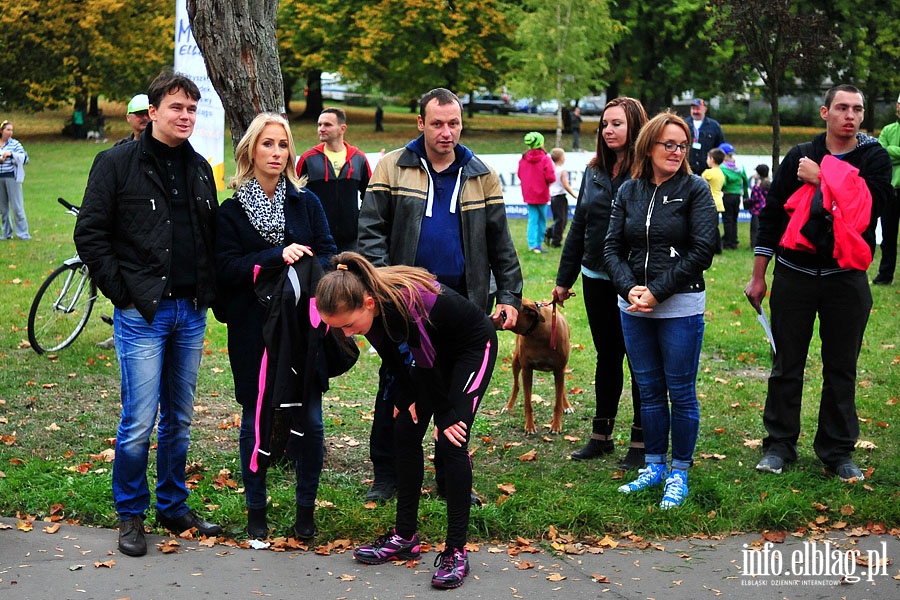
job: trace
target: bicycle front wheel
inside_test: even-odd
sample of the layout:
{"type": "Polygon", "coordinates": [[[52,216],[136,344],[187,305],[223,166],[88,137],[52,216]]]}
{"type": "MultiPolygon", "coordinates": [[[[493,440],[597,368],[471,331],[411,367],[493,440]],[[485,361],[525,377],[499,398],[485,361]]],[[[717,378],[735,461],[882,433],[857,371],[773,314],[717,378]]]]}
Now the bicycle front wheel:
{"type": "Polygon", "coordinates": [[[60,350],[71,344],[83,330],[88,320],[97,297],[97,288],[89,273],[87,266],[80,262],[61,265],[42,284],[31,306],[28,321],[28,334],[31,347],[39,354],[60,350]]]}

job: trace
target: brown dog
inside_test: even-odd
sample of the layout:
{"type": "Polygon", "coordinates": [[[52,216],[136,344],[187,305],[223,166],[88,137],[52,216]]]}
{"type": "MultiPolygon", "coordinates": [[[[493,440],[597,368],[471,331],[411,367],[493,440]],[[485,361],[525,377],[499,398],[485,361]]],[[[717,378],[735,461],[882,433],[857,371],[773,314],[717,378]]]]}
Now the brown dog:
{"type": "Polygon", "coordinates": [[[570,331],[568,323],[559,310],[556,315],[556,342],[553,348],[551,344],[551,333],[553,328],[552,305],[548,303],[539,303],[523,298],[516,325],[512,330],[516,334],[516,342],[512,360],[512,365],[514,381],[511,396],[502,413],[510,411],[514,405],[519,389],[519,375],[521,370],[526,422],[525,427],[526,434],[536,434],[533,414],[532,395],[533,371],[553,372],[555,384],[555,405],[550,429],[551,433],[562,433],[562,414],[573,412],[565,391],[565,370],[570,354],[570,331]]]}

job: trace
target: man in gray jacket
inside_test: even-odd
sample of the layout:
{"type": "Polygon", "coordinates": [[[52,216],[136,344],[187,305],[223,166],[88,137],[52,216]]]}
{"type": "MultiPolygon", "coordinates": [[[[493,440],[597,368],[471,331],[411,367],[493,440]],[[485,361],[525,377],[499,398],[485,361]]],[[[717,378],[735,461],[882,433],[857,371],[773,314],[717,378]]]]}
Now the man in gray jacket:
{"type": "MultiPolygon", "coordinates": [[[[502,327],[509,330],[514,326],[521,303],[523,281],[516,251],[509,232],[500,180],[495,171],[459,142],[462,126],[462,106],[458,97],[447,89],[437,88],[421,96],[417,121],[421,135],[402,148],[385,155],[375,168],[361,208],[359,220],[359,252],[377,266],[404,264],[426,268],[444,285],[452,288],[485,310],[491,312],[492,274],[496,284],[496,316],[503,319],[502,327]]],[[[392,375],[382,367],[370,442],[370,454],[374,469],[374,482],[366,496],[367,500],[386,500],[394,495],[393,429],[392,375]]]]}

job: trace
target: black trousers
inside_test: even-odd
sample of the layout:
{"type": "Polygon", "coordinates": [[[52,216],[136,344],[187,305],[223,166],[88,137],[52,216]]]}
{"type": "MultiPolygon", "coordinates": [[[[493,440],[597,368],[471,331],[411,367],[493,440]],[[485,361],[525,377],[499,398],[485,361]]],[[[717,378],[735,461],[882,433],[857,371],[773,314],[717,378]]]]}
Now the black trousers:
{"type": "MultiPolygon", "coordinates": [[[[618,296],[611,281],[582,276],[582,284],[585,308],[592,338],[597,355],[595,371],[595,392],[596,406],[595,419],[614,420],[617,415],[620,399],[624,384],[624,372],[623,359],[626,355],[626,351],[621,322],[621,313],[617,301],[618,296]]],[[[632,376],[633,427],[641,429],[641,402],[637,384],[632,376]]]]}
{"type": "Polygon", "coordinates": [[[566,194],[556,195],[551,197],[551,208],[553,223],[550,228],[550,244],[559,247],[562,243],[564,231],[568,220],[568,213],[569,211],[566,194]]]}
{"type": "Polygon", "coordinates": [[[742,197],[738,194],[723,194],[724,211],[722,215],[723,228],[722,245],[725,249],[735,249],[738,245],[738,216],[742,197]]]}
{"type": "Polygon", "coordinates": [[[893,196],[883,201],[880,207],[880,214],[882,234],[881,255],[877,278],[884,280],[892,280],[895,272],[897,255],[898,235],[898,225],[900,225],[900,189],[894,187],[893,196]]]}
{"type": "Polygon", "coordinates": [[[772,330],[776,348],[763,417],[767,435],[763,441],[764,452],[776,454],[788,462],[797,460],[797,443],[800,432],[801,404],[805,367],[816,316],[819,320],[819,335],[821,342],[823,380],[814,446],[815,453],[826,466],[833,468],[849,460],[859,433],[855,401],[857,362],[870,310],[873,303],[866,272],[857,270],[826,276],[807,275],[776,262],[770,298],[772,330]]]}

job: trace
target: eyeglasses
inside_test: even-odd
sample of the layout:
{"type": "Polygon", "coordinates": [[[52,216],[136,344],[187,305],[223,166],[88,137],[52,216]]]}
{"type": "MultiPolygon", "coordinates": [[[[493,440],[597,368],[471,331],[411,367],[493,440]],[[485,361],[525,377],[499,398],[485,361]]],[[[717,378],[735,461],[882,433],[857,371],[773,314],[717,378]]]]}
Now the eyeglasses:
{"type": "Polygon", "coordinates": [[[656,142],[656,144],[662,145],[666,151],[672,153],[676,152],[676,150],[682,152],[680,153],[685,153],[687,149],[687,144],[677,144],[670,142],[656,142]]]}

